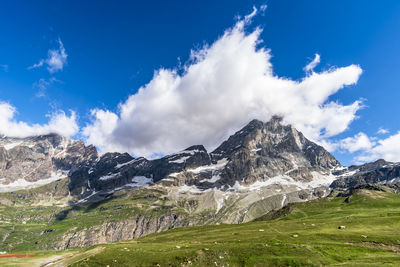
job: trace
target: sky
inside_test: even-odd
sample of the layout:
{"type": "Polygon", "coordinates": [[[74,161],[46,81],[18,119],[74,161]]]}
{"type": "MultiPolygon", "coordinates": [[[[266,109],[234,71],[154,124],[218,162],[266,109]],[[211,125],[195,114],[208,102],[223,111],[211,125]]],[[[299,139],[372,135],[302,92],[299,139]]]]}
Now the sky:
{"type": "Polygon", "coordinates": [[[209,151],[254,118],[266,121],[274,114],[284,116],[284,123],[292,124],[310,139],[324,146],[344,165],[357,164],[382,158],[391,161],[400,161],[400,111],[398,107],[400,76],[400,2],[396,0],[378,1],[349,0],[326,1],[313,0],[223,1],[0,1],[0,135],[21,137],[52,132],[83,139],[86,144],[94,144],[101,152],[114,151],[128,152],[134,156],[156,157],[181,150],[193,144],[204,144],[209,151]]]}

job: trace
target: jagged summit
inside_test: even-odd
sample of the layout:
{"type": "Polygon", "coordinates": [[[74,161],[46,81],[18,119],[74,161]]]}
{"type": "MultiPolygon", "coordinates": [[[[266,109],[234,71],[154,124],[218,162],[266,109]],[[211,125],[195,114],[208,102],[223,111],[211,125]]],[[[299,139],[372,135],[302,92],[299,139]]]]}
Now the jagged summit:
{"type": "MultiPolygon", "coordinates": [[[[282,118],[275,116],[267,122],[253,120],[230,137],[210,153],[201,145],[195,145],[155,160],[149,160],[143,157],[135,158],[127,153],[106,153],[99,156],[94,146],[85,146],[83,142],[55,135],[51,135],[23,138],[0,138],[0,192],[46,185],[38,189],[1,194],[0,203],[11,203],[16,198],[39,205],[69,205],[55,218],[73,218],[74,211],[96,209],[95,215],[106,214],[96,224],[84,229],[71,228],[65,233],[57,231],[57,247],[67,247],[73,244],[96,244],[105,240],[114,241],[155,232],[173,227],[203,224],[248,222],[272,210],[280,209],[289,203],[306,201],[326,196],[334,189],[341,190],[373,183],[386,184],[400,189],[400,164],[381,160],[359,166],[344,167],[325,149],[309,140],[293,126],[284,124],[282,118]],[[111,209],[130,215],[129,220],[109,216],[111,209]],[[125,200],[132,204],[127,206],[125,200]],[[110,206],[104,203],[115,203],[110,206]]],[[[39,236],[47,234],[45,229],[39,236]]]]}
{"type": "Polygon", "coordinates": [[[135,159],[126,153],[107,153],[99,157],[96,150],[93,146],[85,146],[81,140],[74,140],[54,134],[24,138],[0,138],[0,149],[2,153],[0,174],[8,179],[1,179],[2,184],[7,185],[16,181],[16,177],[23,177],[24,182],[36,182],[40,180],[47,180],[51,177],[61,177],[53,173],[68,174],[71,180],[70,190],[77,194],[83,191],[82,197],[89,195],[94,191],[111,190],[129,185],[135,187],[133,181],[138,177],[145,177],[149,183],[157,182],[168,177],[176,185],[188,184],[202,188],[217,187],[225,190],[232,187],[237,183],[246,185],[259,181],[264,182],[271,178],[283,175],[295,180],[310,182],[313,178],[313,172],[326,172],[335,167],[340,166],[339,162],[326,150],[307,139],[291,125],[282,125],[282,117],[274,116],[267,123],[254,119],[209,154],[202,144],[191,146],[179,152],[154,160],[148,160],[144,158],[135,159]],[[41,166],[39,171],[29,177],[18,167],[9,168],[5,166],[15,166],[18,161],[19,165],[28,164],[29,168],[24,169],[35,169],[41,166]]]}
{"type": "MultiPolygon", "coordinates": [[[[275,115],[268,121],[252,120],[209,154],[203,145],[193,145],[181,151],[151,161],[143,157],[135,158],[126,153],[106,153],[99,156],[94,146],[85,146],[81,140],[75,140],[55,134],[22,138],[0,137],[0,182],[3,192],[50,182],[65,177],[70,178],[69,187],[70,193],[83,200],[99,194],[127,188],[136,188],[160,183],[166,186],[185,186],[199,192],[211,189],[226,191],[233,190],[242,190],[284,185],[295,190],[299,188],[312,188],[320,186],[329,186],[332,181],[338,178],[342,178],[345,173],[359,173],[378,169],[390,163],[382,161],[359,167],[355,166],[345,168],[325,149],[309,140],[293,126],[283,124],[283,118],[275,115]]],[[[348,179],[340,184],[347,184],[348,179]]]]}
{"type": "Polygon", "coordinates": [[[341,165],[327,150],[305,138],[303,134],[290,125],[283,125],[281,116],[273,116],[270,121],[264,123],[258,120],[253,120],[247,125],[230,137],[211,153],[212,157],[214,161],[231,157],[231,154],[241,149],[246,149],[252,152],[258,152],[254,155],[260,154],[266,156],[275,157],[282,154],[291,154],[302,155],[309,162],[311,167],[318,168],[328,169],[341,165]]]}
{"type": "Polygon", "coordinates": [[[183,199],[189,203],[196,203],[196,212],[214,210],[218,213],[221,209],[226,216],[220,219],[224,222],[240,222],[252,220],[262,211],[279,208],[288,203],[308,200],[327,195],[331,188],[342,188],[374,182],[385,183],[396,183],[400,174],[400,164],[389,163],[382,160],[360,166],[342,167],[338,161],[325,149],[309,140],[293,126],[284,124],[281,117],[275,116],[268,121],[253,120],[231,136],[218,147],[210,153],[201,145],[193,145],[181,151],[152,160],[141,157],[135,158],[127,153],[110,152],[99,156],[95,147],[85,146],[81,140],[74,140],[55,134],[23,138],[0,137],[0,191],[8,191],[39,186],[62,179],[61,186],[56,182],[51,194],[60,197],[73,198],[75,204],[98,201],[109,197],[117,191],[125,189],[133,190],[144,187],[165,192],[176,203],[183,199]]]}
{"type": "Polygon", "coordinates": [[[0,138],[0,191],[10,191],[42,185],[67,176],[69,172],[80,168],[85,165],[89,164],[98,157],[97,150],[92,146],[85,146],[81,140],[75,140],[56,134],[48,134],[28,137],[24,138],[6,137],[0,138]]]}

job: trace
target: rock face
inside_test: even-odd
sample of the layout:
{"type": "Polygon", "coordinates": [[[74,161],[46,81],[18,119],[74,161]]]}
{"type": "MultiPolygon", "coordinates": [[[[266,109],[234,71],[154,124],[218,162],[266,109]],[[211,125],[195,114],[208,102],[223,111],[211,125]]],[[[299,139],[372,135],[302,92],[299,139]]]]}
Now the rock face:
{"type": "Polygon", "coordinates": [[[283,125],[281,117],[275,116],[268,123],[254,120],[223,142],[220,146],[210,153],[201,145],[192,146],[182,151],[154,160],[148,160],[142,157],[134,158],[126,153],[109,153],[99,156],[94,146],[85,146],[81,140],[74,140],[54,134],[24,138],[16,138],[4,137],[0,138],[0,191],[14,191],[18,189],[39,186],[64,177],[69,177],[68,189],[70,194],[80,199],[80,203],[88,201],[96,201],[118,190],[124,189],[146,187],[152,184],[157,184],[184,192],[200,193],[216,189],[224,192],[258,190],[266,187],[283,186],[287,188],[310,189],[331,185],[332,188],[343,188],[368,183],[384,183],[398,181],[400,165],[382,160],[358,166],[342,167],[338,161],[322,147],[312,142],[290,125],[283,125]]]}
{"type": "Polygon", "coordinates": [[[253,185],[257,183],[261,186],[279,183],[308,185],[314,183],[313,187],[323,184],[327,185],[332,181],[331,170],[341,167],[339,162],[328,152],[322,147],[308,140],[291,125],[282,125],[280,117],[273,117],[269,122],[264,123],[255,119],[209,154],[212,163],[195,168],[186,168],[169,175],[168,180],[173,180],[175,185],[185,184],[203,190],[210,188],[218,188],[225,191],[253,185]],[[326,181],[321,180],[321,176],[326,176],[326,181]]]}
{"type": "Polygon", "coordinates": [[[86,165],[90,164],[98,157],[96,149],[92,146],[86,147],[82,141],[78,140],[74,140],[54,134],[24,138],[18,138],[0,137],[0,192],[10,191],[42,185],[61,178],[65,177],[70,173],[86,165]]]}
{"type": "Polygon", "coordinates": [[[3,137],[0,141],[0,174],[3,191],[22,187],[26,185],[39,185],[66,176],[70,177],[69,192],[83,201],[94,199],[121,189],[138,188],[159,182],[166,186],[186,186],[202,190],[214,188],[224,191],[234,190],[253,185],[258,182],[260,186],[278,183],[298,184],[302,187],[314,187],[332,182],[331,170],[340,167],[340,163],[322,147],[308,140],[291,125],[281,125],[281,118],[275,116],[267,123],[255,120],[233,135],[212,152],[208,153],[202,145],[192,146],[182,151],[154,160],[148,160],[144,158],[134,158],[126,153],[109,153],[99,156],[93,146],[85,146],[82,141],[69,139],[55,134],[21,139],[3,137]]]}
{"type": "Polygon", "coordinates": [[[335,172],[333,173],[338,176],[338,179],[333,182],[330,187],[336,189],[345,189],[370,184],[389,184],[400,185],[400,163],[396,163],[388,162],[382,159],[376,161],[371,163],[367,163],[359,166],[351,166],[335,172]]]}
{"type": "Polygon", "coordinates": [[[75,228],[72,228],[59,239],[61,240],[52,245],[60,249],[89,246],[97,244],[114,242],[122,240],[127,240],[140,237],[148,234],[155,233],[167,230],[173,227],[183,226],[190,226],[194,223],[184,220],[185,216],[173,214],[168,214],[155,218],[148,218],[141,216],[126,220],[111,222],[106,222],[100,225],[93,226],[79,231],[75,228]]]}
{"type": "MultiPolygon", "coordinates": [[[[96,225],[67,229],[56,243],[56,247],[62,248],[91,245],[129,239],[179,226],[220,223],[240,223],[250,221],[275,209],[281,208],[289,203],[305,201],[326,196],[330,193],[332,188],[339,190],[373,183],[400,184],[400,163],[392,163],[381,160],[359,166],[344,167],[325,149],[307,139],[291,125],[284,125],[280,117],[275,116],[268,123],[254,120],[230,137],[210,153],[201,145],[192,146],[182,151],[153,160],[149,160],[143,157],[135,158],[126,153],[107,153],[99,156],[94,146],[85,146],[82,141],[69,139],[55,134],[25,138],[0,137],[0,192],[13,191],[20,189],[41,186],[40,188],[26,192],[14,192],[10,193],[16,199],[43,198],[34,205],[48,205],[56,203],[78,207],[85,204],[97,206],[115,196],[116,191],[126,189],[131,195],[126,201],[135,200],[140,191],[135,190],[145,187],[144,199],[135,204],[134,212],[127,217],[117,220],[99,221],[96,225]],[[158,206],[163,208],[150,218],[142,215],[158,206]],[[155,201],[147,199],[149,191],[163,194],[155,201]],[[144,202],[151,203],[141,210],[144,202]],[[64,197],[64,201],[52,197],[64,197]]],[[[0,195],[0,205],[14,205],[12,201],[0,195]]]]}

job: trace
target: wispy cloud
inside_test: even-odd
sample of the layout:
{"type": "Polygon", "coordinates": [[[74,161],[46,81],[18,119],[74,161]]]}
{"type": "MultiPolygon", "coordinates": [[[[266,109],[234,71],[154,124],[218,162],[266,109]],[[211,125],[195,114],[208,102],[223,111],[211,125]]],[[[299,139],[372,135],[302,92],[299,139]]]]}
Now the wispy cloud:
{"type": "Polygon", "coordinates": [[[383,134],[381,135],[385,134],[388,134],[389,132],[390,131],[384,128],[379,128],[379,131],[378,129],[377,134],[383,134]]]}
{"type": "Polygon", "coordinates": [[[320,56],[319,54],[315,54],[315,56],[313,60],[308,64],[304,67],[304,71],[307,72],[312,72],[316,66],[320,63],[320,56]]]}
{"type": "Polygon", "coordinates": [[[33,88],[37,91],[35,95],[35,96],[39,98],[44,97],[46,96],[46,92],[48,88],[52,86],[55,82],[60,82],[58,83],[62,82],[54,77],[49,78],[51,79],[46,79],[42,78],[38,81],[33,84],[33,88]]]}
{"type": "Polygon", "coordinates": [[[41,59],[43,60],[41,60],[37,63],[33,64],[33,65],[28,67],[29,70],[42,67],[45,61],[46,60],[41,59]]]}
{"type": "Polygon", "coordinates": [[[264,4],[260,6],[260,10],[261,12],[265,12],[268,6],[265,4],[264,4]]]}
{"type": "Polygon", "coordinates": [[[41,59],[39,62],[28,67],[28,69],[34,69],[39,68],[45,65],[46,63],[47,67],[47,70],[52,74],[59,71],[62,71],[64,67],[67,63],[67,59],[68,55],[60,38],[57,41],[58,45],[59,45],[58,49],[51,49],[48,51],[48,55],[46,59],[41,59]]]}

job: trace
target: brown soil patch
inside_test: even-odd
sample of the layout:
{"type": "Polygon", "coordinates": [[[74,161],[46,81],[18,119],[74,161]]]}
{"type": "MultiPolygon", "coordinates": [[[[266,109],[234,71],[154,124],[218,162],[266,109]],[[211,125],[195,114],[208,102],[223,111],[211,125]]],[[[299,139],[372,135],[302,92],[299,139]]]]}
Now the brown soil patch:
{"type": "Polygon", "coordinates": [[[37,255],[33,254],[21,254],[15,253],[13,254],[6,254],[0,255],[0,258],[23,258],[34,257],[37,255]]]}

